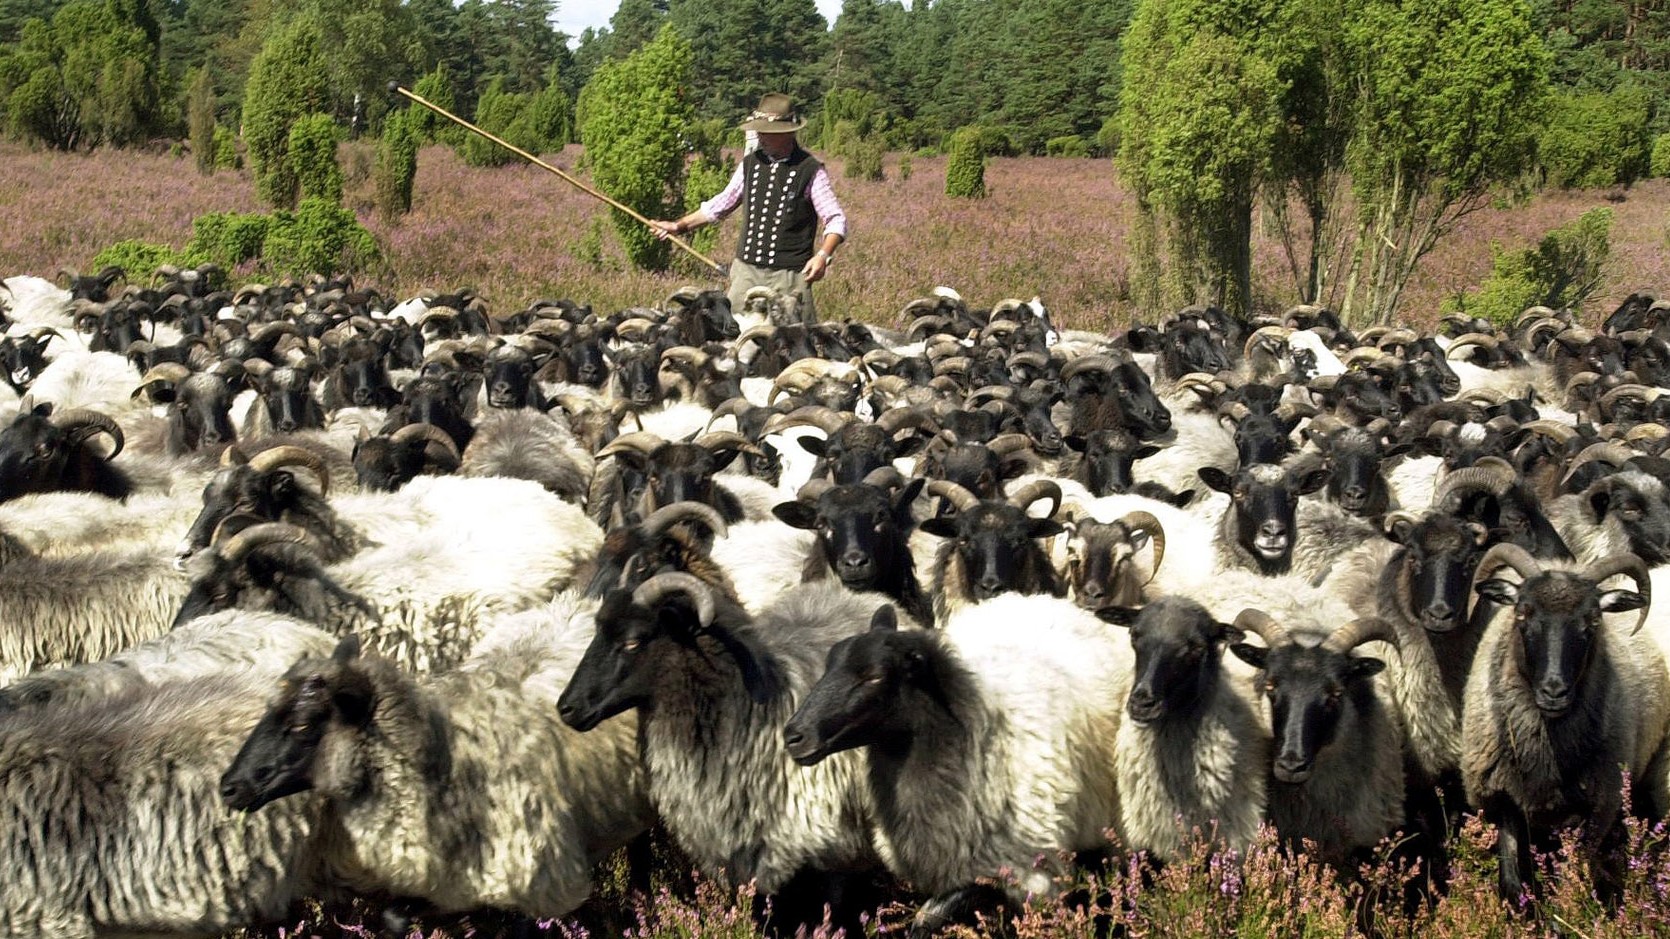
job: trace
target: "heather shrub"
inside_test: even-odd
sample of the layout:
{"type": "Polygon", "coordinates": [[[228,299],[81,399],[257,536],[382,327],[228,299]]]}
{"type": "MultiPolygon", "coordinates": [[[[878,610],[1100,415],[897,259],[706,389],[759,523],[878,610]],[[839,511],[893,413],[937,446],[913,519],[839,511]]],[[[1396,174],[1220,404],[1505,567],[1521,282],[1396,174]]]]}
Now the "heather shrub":
{"type": "Polygon", "coordinates": [[[1048,157],[1084,158],[1090,155],[1089,146],[1081,136],[1075,134],[1051,138],[1045,142],[1045,152],[1048,157]]]}
{"type": "Polygon", "coordinates": [[[1498,244],[1492,245],[1493,267],[1490,277],[1477,290],[1444,304],[1446,311],[1459,310],[1475,316],[1482,316],[1500,324],[1508,324],[1529,306],[1542,305],[1556,308],[1577,307],[1599,287],[1610,250],[1610,231],[1614,214],[1608,206],[1591,210],[1569,224],[1550,231],[1535,247],[1508,252],[1498,244]]]}
{"type": "Polygon", "coordinates": [[[383,132],[378,144],[374,171],[375,193],[375,205],[384,218],[391,219],[410,211],[419,149],[422,139],[417,120],[420,109],[391,112],[384,122],[383,132]]]}
{"type": "Polygon", "coordinates": [[[296,178],[300,196],[303,200],[322,199],[334,203],[341,203],[343,190],[343,173],[337,158],[337,134],[334,120],[329,114],[317,113],[296,120],[291,126],[287,145],[290,159],[296,178]]]}
{"type": "Polygon", "coordinates": [[[90,269],[98,270],[108,265],[118,266],[135,279],[145,277],[163,264],[180,264],[180,253],[166,245],[146,242],[140,239],[127,239],[108,246],[96,254],[89,265],[90,269]]]}
{"type": "Polygon", "coordinates": [[[1561,188],[1597,188],[1632,182],[1647,173],[1649,156],[1647,131],[1650,112],[1647,96],[1638,89],[1626,87],[1607,93],[1556,94],[1552,97],[1547,125],[1538,142],[1538,152],[1548,184],[1561,188]]]}
{"type": "Polygon", "coordinates": [[[977,128],[966,128],[953,136],[950,145],[947,165],[945,191],[948,196],[960,198],[981,199],[987,194],[984,178],[985,156],[981,144],[982,137],[977,128]]]}
{"type": "Polygon", "coordinates": [[[1670,177],[1670,133],[1665,133],[1657,136],[1654,141],[1650,161],[1650,175],[1654,178],[1665,178],[1670,177]]]}
{"type": "Polygon", "coordinates": [[[332,274],[336,272],[361,270],[377,261],[379,255],[375,238],[358,221],[352,211],[322,197],[302,200],[295,212],[280,211],[273,213],[261,249],[261,265],[274,275],[332,274]]]}

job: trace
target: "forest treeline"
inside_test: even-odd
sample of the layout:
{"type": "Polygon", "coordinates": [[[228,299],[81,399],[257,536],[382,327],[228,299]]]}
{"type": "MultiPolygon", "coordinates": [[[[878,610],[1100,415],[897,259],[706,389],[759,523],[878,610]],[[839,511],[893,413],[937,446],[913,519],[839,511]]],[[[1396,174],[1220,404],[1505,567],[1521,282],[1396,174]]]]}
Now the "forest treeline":
{"type": "MultiPolygon", "coordinates": [[[[0,108],[8,135],[53,149],[186,145],[204,170],[248,162],[264,201],[282,209],[316,193],[287,155],[328,149],[327,136],[378,135],[389,206],[410,201],[410,172],[418,145],[440,139],[478,165],[507,159],[502,151],[439,127],[431,117],[398,109],[385,84],[392,78],[534,151],[585,139],[587,86],[594,132],[676,119],[699,173],[722,174],[719,145],[733,143],[730,127],[767,90],[787,90],[812,116],[808,139],[866,172],[880,173],[882,151],[950,150],[958,137],[982,155],[1112,156],[1143,209],[1134,242],[1149,264],[1139,287],[1153,303],[1204,300],[1245,308],[1253,206],[1267,207],[1287,251],[1299,296],[1386,315],[1418,259],[1461,217],[1508,189],[1617,186],[1670,171],[1670,0],[847,0],[831,25],[810,0],[623,0],[609,27],[569,37],[554,29],[554,0],[0,0],[0,108]]],[[[675,208],[686,191],[683,178],[651,186],[643,209],[675,208]]]]}

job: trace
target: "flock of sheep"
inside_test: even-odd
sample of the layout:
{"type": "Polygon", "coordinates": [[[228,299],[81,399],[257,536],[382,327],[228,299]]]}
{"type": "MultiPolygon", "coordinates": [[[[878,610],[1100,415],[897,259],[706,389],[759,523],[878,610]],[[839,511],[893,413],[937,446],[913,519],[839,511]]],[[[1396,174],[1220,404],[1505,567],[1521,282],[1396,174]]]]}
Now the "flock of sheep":
{"type": "Polygon", "coordinates": [[[346,280],[242,286],[210,268],[8,278],[0,301],[0,870],[0,935],[205,934],[281,919],[305,898],[371,898],[400,915],[495,909],[538,918],[568,914],[589,897],[597,864],[659,824],[701,872],[773,897],[774,928],[821,919],[852,927],[880,873],[919,897],[919,935],[1003,903],[1050,895],[1067,858],[1117,846],[1167,863],[1200,838],[1244,851],[1264,823],[1327,861],[1345,864],[1400,829],[1441,875],[1443,839],[1463,804],[1496,824],[1503,895],[1532,887],[1531,846],[1580,821],[1586,849],[1604,854],[1616,835],[1627,775],[1636,814],[1670,813],[1670,617],[1650,604],[1669,551],[1670,304],[1634,294],[1594,329],[1540,307],[1505,327],[1453,315],[1435,336],[1386,327],[1353,332],[1322,307],[1249,323],[1198,307],[1113,335],[1057,330],[1038,299],[976,308],[945,287],[906,305],[892,326],[795,323],[792,307],[763,289],[734,312],[720,292],[683,289],[658,306],[602,315],[563,299],[496,316],[470,290],[394,302],[346,280]]]}

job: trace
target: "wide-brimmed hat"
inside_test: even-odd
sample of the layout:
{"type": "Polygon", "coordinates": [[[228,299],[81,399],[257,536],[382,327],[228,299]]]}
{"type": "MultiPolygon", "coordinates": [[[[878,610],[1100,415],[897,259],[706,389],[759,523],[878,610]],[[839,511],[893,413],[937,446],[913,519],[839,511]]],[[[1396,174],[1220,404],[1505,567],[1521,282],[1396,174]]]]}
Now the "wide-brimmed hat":
{"type": "Polygon", "coordinates": [[[767,93],[761,98],[758,106],[745,122],[740,125],[740,130],[767,133],[785,133],[798,131],[805,125],[793,111],[791,100],[788,95],[777,93],[767,93]]]}

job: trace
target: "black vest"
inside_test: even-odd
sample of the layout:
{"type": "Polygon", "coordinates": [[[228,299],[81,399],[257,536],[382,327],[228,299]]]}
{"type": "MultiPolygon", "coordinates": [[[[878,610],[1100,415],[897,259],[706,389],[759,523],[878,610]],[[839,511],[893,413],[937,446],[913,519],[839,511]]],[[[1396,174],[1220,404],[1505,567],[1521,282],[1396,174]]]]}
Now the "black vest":
{"type": "Polygon", "coordinates": [[[737,259],[758,267],[780,270],[799,270],[813,257],[818,218],[810,196],[812,182],[820,166],[819,161],[797,145],[788,158],[780,162],[769,161],[761,150],[755,150],[744,159],[743,228],[737,251],[737,259]]]}

